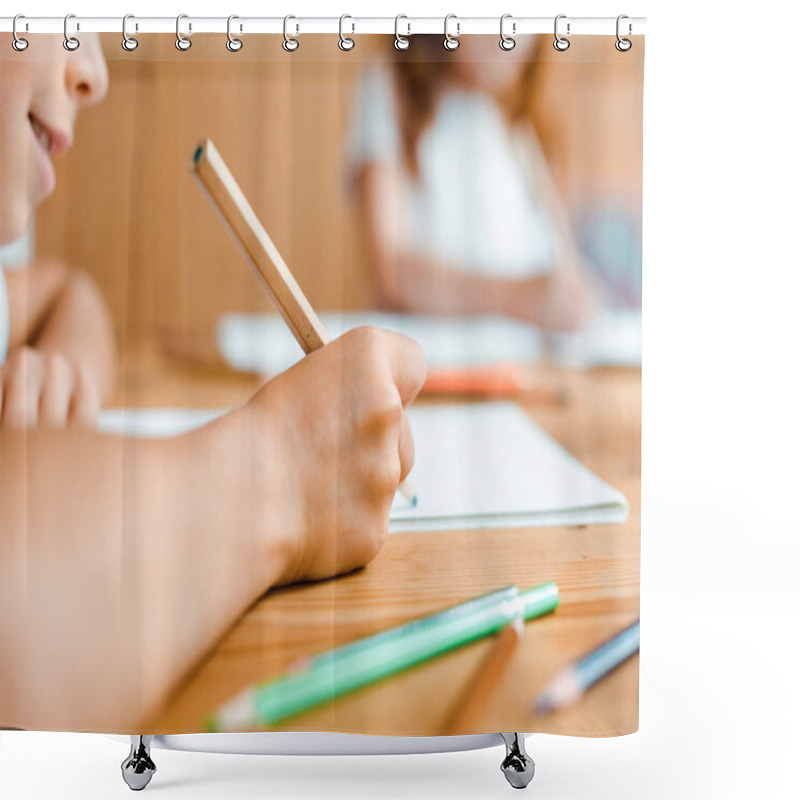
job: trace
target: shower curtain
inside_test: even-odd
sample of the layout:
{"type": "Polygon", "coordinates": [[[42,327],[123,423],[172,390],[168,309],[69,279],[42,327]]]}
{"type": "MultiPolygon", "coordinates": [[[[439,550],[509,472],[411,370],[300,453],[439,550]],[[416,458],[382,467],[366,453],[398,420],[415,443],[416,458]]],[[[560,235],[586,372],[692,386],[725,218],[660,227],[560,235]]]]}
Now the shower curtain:
{"type": "Polygon", "coordinates": [[[408,736],[534,731],[586,736],[624,735],[638,728],[639,505],[641,390],[641,196],[643,36],[627,50],[612,36],[491,35],[404,36],[330,35],[245,35],[233,22],[230,35],[150,34],[120,48],[120,34],[75,34],[76,48],[60,35],[34,34],[24,51],[2,37],[2,339],[2,614],[0,726],[28,729],[170,734],[215,731],[323,731],[408,736]]]}

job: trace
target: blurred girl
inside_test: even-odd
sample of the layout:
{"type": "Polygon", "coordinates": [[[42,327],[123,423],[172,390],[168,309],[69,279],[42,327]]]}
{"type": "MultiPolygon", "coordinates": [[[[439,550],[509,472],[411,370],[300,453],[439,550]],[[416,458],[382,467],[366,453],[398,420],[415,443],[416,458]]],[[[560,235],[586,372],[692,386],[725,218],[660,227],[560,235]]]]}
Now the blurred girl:
{"type": "Polygon", "coordinates": [[[496,36],[473,36],[454,52],[443,51],[440,36],[413,36],[410,51],[400,53],[384,68],[371,68],[363,74],[357,90],[349,142],[349,152],[370,262],[374,265],[378,300],[383,307],[410,312],[441,314],[507,314],[548,329],[571,329],[587,325],[595,310],[598,295],[578,253],[530,116],[541,63],[535,59],[544,37],[522,37],[512,52],[499,51],[496,36]]]}

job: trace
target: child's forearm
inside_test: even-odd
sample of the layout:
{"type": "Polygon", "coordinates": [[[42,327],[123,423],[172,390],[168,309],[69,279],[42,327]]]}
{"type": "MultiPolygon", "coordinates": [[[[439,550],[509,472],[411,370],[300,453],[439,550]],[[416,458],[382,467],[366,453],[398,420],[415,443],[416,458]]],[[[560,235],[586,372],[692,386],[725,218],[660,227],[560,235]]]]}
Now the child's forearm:
{"type": "Polygon", "coordinates": [[[525,318],[532,295],[536,290],[543,297],[546,291],[549,274],[525,281],[471,273],[442,263],[424,254],[398,252],[382,257],[392,262],[391,266],[380,270],[378,284],[380,299],[385,306],[406,312],[429,314],[456,315],[500,314],[525,318]]]}
{"type": "Polygon", "coordinates": [[[0,431],[0,725],[54,730],[114,730],[141,734],[181,678],[255,600],[272,586],[325,578],[364,566],[376,555],[387,533],[390,507],[397,488],[413,465],[413,444],[403,408],[412,402],[425,379],[424,357],[418,345],[397,334],[362,328],[345,334],[264,385],[249,402],[189,435],[163,440],[123,439],[74,428],[0,431]]]}
{"type": "Polygon", "coordinates": [[[34,729],[139,731],[182,676],[237,618],[284,570],[282,547],[269,548],[242,529],[250,522],[242,519],[226,443],[209,447],[202,435],[169,440],[132,440],[68,431],[3,432],[0,437],[0,562],[2,593],[0,608],[0,724],[34,729]]]}

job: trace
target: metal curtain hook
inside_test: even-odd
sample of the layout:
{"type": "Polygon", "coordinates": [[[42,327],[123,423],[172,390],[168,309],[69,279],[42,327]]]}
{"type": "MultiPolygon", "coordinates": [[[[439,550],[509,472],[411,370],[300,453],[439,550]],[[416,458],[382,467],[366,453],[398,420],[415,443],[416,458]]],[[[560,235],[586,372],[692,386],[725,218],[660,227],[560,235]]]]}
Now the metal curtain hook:
{"type": "MultiPolygon", "coordinates": [[[[622,38],[620,34],[620,24],[623,19],[629,19],[628,15],[621,15],[617,17],[616,26],[616,39],[615,46],[618,51],[623,52],[629,51],[632,47],[632,41],[626,38],[622,38]]],[[[628,28],[628,34],[632,34],[632,26],[629,21],[628,28]]]]}
{"type": "MultiPolygon", "coordinates": [[[[284,40],[282,44],[284,50],[288,52],[294,52],[300,47],[299,39],[289,36],[288,31],[288,24],[289,20],[296,20],[296,17],[292,15],[288,15],[284,17],[283,30],[283,34],[284,40]]],[[[296,33],[299,33],[299,24],[296,23],[296,33]]]]}
{"type": "MultiPolygon", "coordinates": [[[[188,19],[188,14],[179,14],[176,19],[176,40],[175,45],[178,50],[183,51],[187,51],[192,45],[191,39],[185,37],[181,34],[180,25],[182,19],[188,19]]],[[[189,25],[189,32],[191,32],[191,22],[189,25]]]]}
{"type": "MultiPolygon", "coordinates": [[[[241,39],[233,37],[231,31],[231,24],[234,19],[239,19],[238,15],[232,15],[228,17],[227,26],[227,38],[226,47],[231,52],[237,52],[241,50],[243,46],[243,42],[241,39]]],[[[243,27],[240,24],[240,33],[243,27]]]]}
{"type": "Polygon", "coordinates": [[[401,19],[409,20],[406,15],[402,14],[395,17],[395,39],[394,46],[399,51],[404,51],[409,49],[410,45],[410,38],[411,32],[410,27],[410,23],[407,22],[408,31],[405,37],[400,35],[399,30],[399,23],[401,19]]]}
{"type": "MultiPolygon", "coordinates": [[[[14,16],[12,24],[12,36],[13,34],[12,45],[13,49],[18,52],[23,52],[28,48],[29,44],[28,40],[17,35],[17,26],[18,20],[27,18],[24,15],[18,14],[14,16]]],[[[27,22],[26,24],[26,31],[27,29],[27,22]]]]}
{"type": "MultiPolygon", "coordinates": [[[[503,14],[500,20],[500,38],[499,45],[502,50],[507,51],[513,50],[516,45],[515,38],[504,33],[504,24],[506,19],[513,19],[512,14],[503,14]]],[[[516,34],[516,24],[512,20],[512,33],[516,34]]]]}
{"type": "Polygon", "coordinates": [[[458,22],[457,14],[447,14],[444,20],[444,36],[443,45],[446,50],[453,51],[459,48],[460,43],[457,37],[460,35],[460,22],[458,22]],[[450,19],[456,19],[456,37],[449,35],[448,26],[450,19]]]}
{"type": "MultiPolygon", "coordinates": [[[[130,14],[126,14],[123,18],[122,25],[122,40],[121,45],[124,50],[130,52],[136,49],[139,43],[135,37],[128,36],[127,31],[127,23],[129,19],[135,19],[134,15],[130,14]]],[[[138,25],[136,25],[136,29],[138,30],[138,25]]]]}
{"type": "MultiPolygon", "coordinates": [[[[64,19],[64,36],[63,47],[70,52],[77,50],[80,45],[80,41],[75,37],[69,35],[68,28],[69,20],[77,18],[75,14],[67,14],[64,19]]],[[[79,23],[76,23],[76,30],[79,30],[79,23]]]]}
{"type": "MultiPolygon", "coordinates": [[[[353,49],[355,45],[354,39],[349,37],[345,37],[343,33],[343,25],[345,20],[348,19],[352,20],[352,18],[349,14],[345,14],[340,17],[339,24],[339,41],[338,45],[341,50],[345,51],[349,51],[353,49]]],[[[353,33],[355,30],[355,24],[351,23],[353,33]]]]}
{"type": "MultiPolygon", "coordinates": [[[[567,15],[560,14],[555,17],[554,28],[554,48],[560,52],[566,51],[569,48],[570,44],[569,40],[565,37],[560,36],[558,31],[559,21],[562,19],[567,19],[567,15]]],[[[566,35],[569,36],[570,32],[570,24],[568,20],[566,27],[566,35]]]]}

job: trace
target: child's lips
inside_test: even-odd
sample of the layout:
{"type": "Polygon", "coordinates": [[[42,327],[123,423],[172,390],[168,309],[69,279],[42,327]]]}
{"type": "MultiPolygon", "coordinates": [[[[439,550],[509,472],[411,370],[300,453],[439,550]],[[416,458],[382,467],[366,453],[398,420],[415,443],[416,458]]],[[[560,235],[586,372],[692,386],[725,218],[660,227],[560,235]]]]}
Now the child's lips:
{"type": "Polygon", "coordinates": [[[56,155],[67,150],[71,146],[72,140],[71,134],[57,129],[44,122],[37,116],[31,112],[28,115],[30,129],[34,142],[34,148],[37,154],[37,160],[39,167],[43,196],[47,197],[54,191],[56,183],[55,170],[50,156],[56,155]]]}
{"type": "Polygon", "coordinates": [[[55,170],[49,155],[49,143],[31,122],[30,129],[33,142],[33,148],[35,152],[35,159],[38,165],[39,181],[41,188],[42,197],[47,197],[53,193],[56,183],[56,179],[55,170]]]}
{"type": "Polygon", "coordinates": [[[69,149],[72,143],[72,138],[70,133],[59,129],[47,123],[30,111],[28,117],[32,130],[37,141],[48,156],[57,155],[64,152],[69,149]]]}

